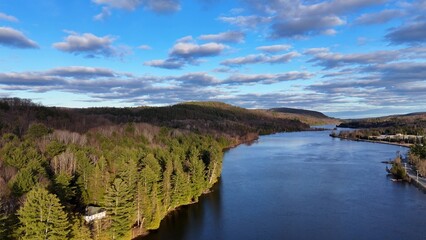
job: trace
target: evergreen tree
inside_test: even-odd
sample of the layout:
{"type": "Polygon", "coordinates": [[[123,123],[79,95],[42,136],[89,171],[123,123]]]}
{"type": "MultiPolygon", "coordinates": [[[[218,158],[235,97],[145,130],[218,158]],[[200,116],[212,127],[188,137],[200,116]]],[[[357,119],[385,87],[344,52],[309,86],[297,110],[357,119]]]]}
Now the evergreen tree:
{"type": "Polygon", "coordinates": [[[58,240],[67,239],[69,231],[70,225],[67,218],[67,214],[63,211],[63,207],[60,203],[56,195],[50,193],[45,189],[41,187],[36,187],[27,194],[27,198],[23,206],[18,211],[18,217],[21,225],[20,230],[22,234],[22,239],[39,239],[58,240]]]}
{"type": "Polygon", "coordinates": [[[70,236],[71,234],[71,240],[90,240],[92,239],[90,229],[85,225],[83,220],[80,218],[76,218],[74,221],[71,231],[70,236]]]}
{"type": "Polygon", "coordinates": [[[25,193],[31,190],[37,183],[39,178],[46,175],[43,167],[39,161],[35,160],[31,160],[27,165],[27,166],[21,169],[18,173],[16,177],[13,181],[12,188],[13,193],[17,196],[20,196],[25,193]]]}
{"type": "Polygon", "coordinates": [[[166,163],[164,172],[163,173],[163,184],[162,188],[163,196],[163,203],[165,212],[167,212],[169,207],[170,207],[171,201],[172,181],[173,166],[173,162],[170,160],[169,159],[166,163]]]}
{"type": "Polygon", "coordinates": [[[108,189],[104,198],[104,207],[106,210],[111,224],[110,229],[110,237],[113,239],[125,239],[129,237],[130,229],[132,224],[131,219],[131,215],[133,208],[133,201],[131,192],[129,187],[127,183],[120,178],[116,178],[108,189]]]}
{"type": "Polygon", "coordinates": [[[174,186],[172,194],[172,208],[177,207],[183,204],[188,204],[190,201],[192,196],[191,191],[191,187],[189,179],[189,176],[185,173],[183,169],[182,164],[178,159],[175,159],[174,164],[174,174],[173,178],[174,186]]]}
{"type": "Polygon", "coordinates": [[[140,178],[141,186],[141,194],[142,198],[141,199],[142,211],[144,219],[144,224],[147,229],[155,229],[155,227],[160,220],[158,218],[159,205],[161,204],[161,198],[159,195],[158,185],[159,177],[149,166],[145,166],[142,170],[140,175],[141,179],[140,178]]]}
{"type": "Polygon", "coordinates": [[[191,177],[192,189],[192,191],[193,197],[196,201],[198,198],[202,193],[205,187],[205,166],[203,162],[199,157],[200,154],[198,149],[194,147],[191,147],[190,149],[188,158],[189,162],[189,168],[191,177]]]}
{"type": "Polygon", "coordinates": [[[6,214],[4,213],[3,204],[0,198],[0,239],[5,239],[6,236],[7,226],[6,224],[7,218],[6,214]]]}

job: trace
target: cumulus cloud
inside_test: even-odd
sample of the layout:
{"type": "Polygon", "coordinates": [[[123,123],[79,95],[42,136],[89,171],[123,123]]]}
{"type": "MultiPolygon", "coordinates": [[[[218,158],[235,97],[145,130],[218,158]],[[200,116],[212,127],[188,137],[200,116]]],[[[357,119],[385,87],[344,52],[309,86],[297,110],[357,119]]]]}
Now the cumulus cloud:
{"type": "Polygon", "coordinates": [[[294,51],[289,53],[279,55],[275,55],[255,54],[226,60],[221,63],[222,65],[231,66],[239,66],[249,64],[266,63],[275,64],[282,63],[286,63],[290,61],[292,59],[301,55],[298,52],[294,51]]]}
{"type": "MultiPolygon", "coordinates": [[[[140,6],[148,10],[153,11],[157,13],[166,13],[175,12],[180,10],[180,4],[179,0],[91,0],[96,4],[105,6],[108,10],[114,8],[118,9],[122,9],[130,11],[134,10],[140,6]]],[[[105,17],[104,10],[98,15],[101,18],[105,17]]]]}
{"type": "Polygon", "coordinates": [[[425,43],[426,41],[426,21],[418,21],[416,22],[410,22],[395,28],[390,29],[388,33],[384,36],[389,41],[394,44],[416,44],[425,43]]]}
{"type": "Polygon", "coordinates": [[[115,8],[130,10],[133,10],[141,4],[141,1],[139,0],[93,0],[94,3],[99,4],[107,5],[107,6],[115,8]]]}
{"type": "Polygon", "coordinates": [[[71,53],[78,55],[82,54],[86,57],[91,58],[103,56],[104,57],[122,57],[128,54],[128,52],[126,49],[112,46],[112,43],[116,40],[114,37],[108,36],[99,37],[91,33],[77,34],[79,33],[70,32],[70,34],[65,38],[63,42],[54,43],[53,47],[61,51],[71,53]]]}
{"type": "Polygon", "coordinates": [[[243,32],[235,31],[226,31],[228,32],[223,32],[218,34],[214,34],[202,35],[197,38],[204,41],[220,42],[223,43],[239,43],[244,42],[245,35],[243,32]]]}
{"type": "Polygon", "coordinates": [[[232,16],[228,17],[224,16],[219,17],[218,20],[233,25],[244,28],[254,28],[261,24],[264,24],[269,22],[273,19],[270,17],[265,17],[254,15],[251,15],[247,16],[232,16]]]}
{"type": "Polygon", "coordinates": [[[375,24],[380,24],[385,23],[392,20],[396,18],[398,18],[404,15],[404,13],[402,10],[392,9],[386,9],[380,12],[376,13],[374,13],[364,14],[358,17],[355,22],[358,24],[368,25],[375,24]]]}
{"type": "Polygon", "coordinates": [[[320,33],[327,35],[334,34],[335,32],[333,28],[347,23],[344,20],[337,16],[325,16],[318,18],[299,18],[289,19],[285,21],[278,21],[272,25],[272,31],[271,38],[300,38],[311,35],[316,35],[320,33]]]}
{"type": "Polygon", "coordinates": [[[25,91],[29,89],[24,87],[34,88],[42,86],[49,86],[53,87],[59,85],[61,85],[65,82],[60,77],[45,75],[41,75],[34,72],[27,72],[21,73],[11,72],[9,73],[0,73],[0,84],[9,87],[9,88],[14,87],[14,88],[19,87],[23,88],[25,91]]]}
{"type": "Polygon", "coordinates": [[[0,12],[0,20],[2,20],[12,22],[16,22],[20,21],[15,17],[10,15],[8,15],[4,13],[0,12]]]}
{"type": "Polygon", "coordinates": [[[271,38],[301,38],[314,35],[323,34],[334,34],[338,31],[334,28],[346,24],[346,22],[344,14],[353,12],[358,9],[376,4],[382,3],[386,0],[350,0],[314,1],[313,3],[299,0],[283,0],[279,1],[275,0],[258,1],[254,0],[244,0],[251,8],[260,14],[271,18],[271,38]]]}
{"type": "Polygon", "coordinates": [[[164,77],[148,76],[135,76],[129,73],[121,73],[109,69],[78,66],[71,66],[52,69],[45,71],[0,73],[0,89],[10,91],[22,91],[39,93],[53,91],[66,92],[88,96],[94,101],[101,100],[115,100],[139,104],[142,102],[146,104],[171,104],[184,101],[199,100],[207,100],[221,94],[219,89],[209,89],[208,86],[217,84],[218,80],[206,73],[190,73],[180,76],[168,76],[164,77]]]}
{"type": "Polygon", "coordinates": [[[126,102],[138,102],[144,99],[147,103],[156,104],[168,104],[193,100],[203,100],[216,99],[217,97],[227,95],[221,89],[233,85],[269,84],[277,82],[311,78],[313,75],[307,72],[289,72],[277,74],[262,74],[244,75],[236,74],[223,80],[217,78],[205,72],[195,72],[177,76],[167,76],[161,77],[145,75],[143,76],[138,76],[128,73],[117,72],[111,69],[79,66],[69,66],[56,68],[44,71],[0,73],[0,89],[10,91],[45,92],[53,91],[68,92],[88,96],[95,101],[101,99],[116,100],[126,102]],[[215,89],[210,87],[215,85],[215,89]]]}
{"type": "Polygon", "coordinates": [[[289,50],[292,46],[287,44],[280,44],[282,45],[277,45],[261,46],[256,48],[256,50],[257,50],[269,53],[275,53],[277,52],[289,50]]]}
{"type": "Polygon", "coordinates": [[[186,85],[205,86],[210,86],[215,85],[220,83],[220,81],[216,78],[204,72],[194,72],[196,73],[191,73],[183,75],[179,77],[173,78],[175,80],[181,82],[182,85],[186,85]]]}
{"type": "Polygon", "coordinates": [[[361,65],[379,63],[384,63],[396,60],[401,54],[399,50],[378,51],[367,53],[360,53],[346,54],[336,53],[330,52],[330,50],[326,48],[313,48],[305,51],[305,54],[311,55],[314,57],[308,61],[317,64],[315,65],[321,66],[327,69],[345,66],[348,64],[356,64],[361,65]]]}
{"type": "Polygon", "coordinates": [[[34,41],[28,38],[21,32],[12,28],[6,27],[0,27],[0,45],[7,46],[5,47],[19,48],[23,48],[21,49],[28,48],[38,48],[38,44],[34,41]]]}
{"type": "Polygon", "coordinates": [[[379,64],[371,66],[364,68],[364,70],[369,72],[378,73],[383,81],[384,80],[387,85],[390,86],[397,84],[404,84],[408,82],[426,82],[426,62],[399,62],[397,63],[379,64]]]}
{"type": "Polygon", "coordinates": [[[167,69],[179,69],[188,64],[195,64],[199,63],[200,58],[219,56],[228,46],[224,45],[224,44],[212,42],[203,44],[198,44],[193,40],[192,36],[188,36],[177,40],[175,44],[169,52],[169,55],[167,59],[161,59],[146,61],[143,65],[162,68],[167,69]]]}
{"type": "Polygon", "coordinates": [[[225,45],[217,43],[208,43],[199,45],[195,43],[194,43],[179,42],[175,44],[171,50],[170,55],[171,56],[179,58],[187,59],[191,59],[203,57],[207,57],[216,56],[220,54],[226,47],[225,45]]]}
{"type": "Polygon", "coordinates": [[[180,69],[185,65],[185,61],[183,61],[178,59],[168,58],[170,59],[160,60],[162,59],[156,60],[152,60],[144,62],[144,65],[147,66],[162,68],[167,69],[180,69]]]}
{"type": "Polygon", "coordinates": [[[111,17],[111,12],[110,8],[106,7],[102,7],[102,9],[101,13],[98,14],[93,17],[94,20],[100,21],[105,19],[109,17],[110,15],[111,17]]]}
{"type": "MultiPolygon", "coordinates": [[[[325,73],[324,77],[325,81],[313,84],[305,87],[305,91],[312,91],[318,94],[322,94],[327,97],[340,99],[342,102],[342,107],[353,106],[359,105],[358,109],[376,109],[384,106],[388,106],[391,102],[392,107],[413,108],[417,108],[426,104],[426,63],[415,61],[401,61],[405,58],[409,58],[412,53],[404,53],[412,50],[411,48],[399,49],[401,56],[397,62],[374,63],[363,66],[358,66],[351,69],[343,69],[339,71],[330,73],[325,73]]],[[[335,103],[334,107],[338,108],[335,103]]],[[[347,111],[343,107],[342,110],[347,111]]]]}
{"type": "Polygon", "coordinates": [[[190,36],[185,36],[176,40],[176,43],[181,42],[185,43],[189,43],[194,41],[193,37],[189,35],[190,36]]]}
{"type": "Polygon", "coordinates": [[[137,48],[139,49],[144,50],[152,50],[152,47],[148,45],[141,45],[137,48]]]}
{"type": "Polygon", "coordinates": [[[247,84],[271,84],[279,82],[297,80],[304,80],[312,78],[314,75],[308,72],[301,72],[294,71],[290,72],[277,74],[236,74],[232,75],[228,78],[221,82],[224,84],[234,85],[247,84]]]}
{"type": "Polygon", "coordinates": [[[49,76],[66,77],[74,78],[79,79],[84,79],[102,77],[114,77],[120,75],[109,69],[103,68],[86,67],[80,66],[70,66],[68,67],[63,67],[55,68],[45,72],[45,75],[49,76]]]}
{"type": "Polygon", "coordinates": [[[83,94],[105,94],[109,92],[124,91],[131,91],[132,88],[138,88],[145,87],[153,81],[153,79],[149,77],[134,77],[132,74],[115,72],[109,69],[78,66],[73,66],[69,67],[63,67],[51,69],[46,71],[28,72],[22,72],[0,73],[0,89],[12,89],[36,92],[42,92],[58,90],[67,92],[71,92],[83,94]]]}

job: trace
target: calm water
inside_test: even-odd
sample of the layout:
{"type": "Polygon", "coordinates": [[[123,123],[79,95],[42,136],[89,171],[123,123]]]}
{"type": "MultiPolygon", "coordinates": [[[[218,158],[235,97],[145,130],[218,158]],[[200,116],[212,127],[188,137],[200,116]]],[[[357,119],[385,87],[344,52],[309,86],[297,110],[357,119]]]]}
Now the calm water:
{"type": "Polygon", "coordinates": [[[146,239],[186,239],[191,240],[210,239],[214,240],[261,239],[395,239],[426,240],[426,195],[409,184],[392,183],[386,176],[385,165],[379,162],[395,156],[396,151],[405,149],[396,146],[339,140],[330,138],[327,132],[304,132],[279,134],[261,137],[259,141],[249,146],[244,145],[228,151],[225,156],[221,181],[215,187],[215,191],[201,198],[200,203],[179,209],[163,221],[159,230],[150,234],[146,239]]]}

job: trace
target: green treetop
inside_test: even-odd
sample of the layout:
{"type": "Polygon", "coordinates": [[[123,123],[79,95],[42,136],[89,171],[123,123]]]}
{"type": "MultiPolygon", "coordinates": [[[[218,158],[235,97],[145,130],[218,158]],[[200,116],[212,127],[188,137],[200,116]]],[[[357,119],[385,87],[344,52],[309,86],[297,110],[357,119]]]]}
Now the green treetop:
{"type": "Polygon", "coordinates": [[[45,189],[41,187],[36,187],[28,193],[25,203],[18,211],[18,217],[21,225],[20,230],[23,239],[33,239],[58,240],[67,239],[69,231],[70,224],[67,218],[67,214],[63,211],[63,207],[60,203],[56,195],[50,193],[45,189]]]}

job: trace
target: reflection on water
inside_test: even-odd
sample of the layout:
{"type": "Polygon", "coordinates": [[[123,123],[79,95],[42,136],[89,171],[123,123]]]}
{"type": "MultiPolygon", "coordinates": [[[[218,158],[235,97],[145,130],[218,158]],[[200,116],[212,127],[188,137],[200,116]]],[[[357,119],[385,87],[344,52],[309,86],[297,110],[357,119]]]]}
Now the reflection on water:
{"type": "Polygon", "coordinates": [[[199,203],[184,207],[172,213],[163,221],[159,230],[148,235],[145,239],[226,239],[369,239],[426,239],[426,229],[423,224],[426,213],[426,195],[407,184],[392,183],[386,176],[385,165],[379,163],[394,156],[396,151],[406,151],[406,149],[395,146],[360,142],[343,141],[329,137],[330,130],[322,132],[309,132],[287,133],[265,136],[250,146],[242,145],[225,153],[222,179],[215,187],[213,192],[202,197],[199,203]]]}
{"type": "Polygon", "coordinates": [[[221,187],[221,179],[219,179],[218,183],[215,184],[211,192],[200,197],[198,203],[192,205],[184,206],[172,212],[162,221],[160,230],[153,231],[147,236],[141,239],[207,239],[202,237],[205,226],[217,228],[220,228],[222,223],[220,222],[221,216],[221,201],[220,197],[221,193],[220,189],[221,187]],[[188,231],[189,225],[193,231],[188,231]],[[205,215],[209,213],[209,217],[205,215]]]}

